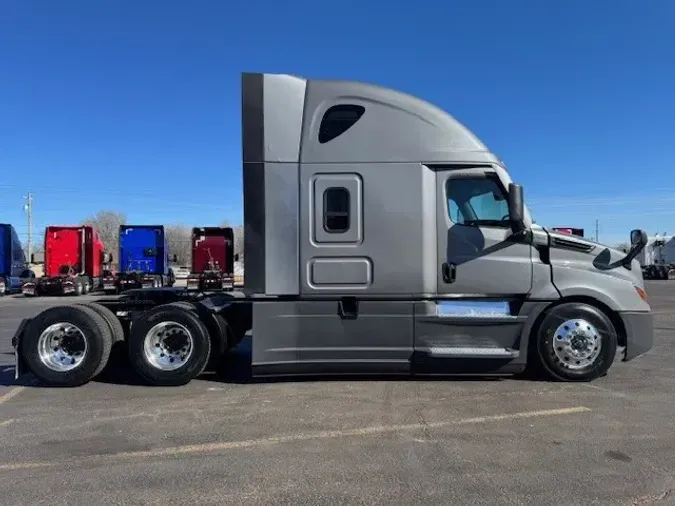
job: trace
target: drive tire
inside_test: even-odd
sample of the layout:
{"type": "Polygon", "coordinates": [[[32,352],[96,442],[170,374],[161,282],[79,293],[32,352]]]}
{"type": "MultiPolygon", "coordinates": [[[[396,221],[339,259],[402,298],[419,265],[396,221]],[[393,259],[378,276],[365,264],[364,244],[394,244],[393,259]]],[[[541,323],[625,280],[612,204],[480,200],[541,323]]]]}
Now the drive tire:
{"type": "Polygon", "coordinates": [[[184,301],[177,301],[165,305],[183,308],[196,314],[205,325],[209,333],[211,340],[211,346],[209,359],[206,366],[206,370],[214,370],[227,352],[237,344],[233,335],[232,331],[224,317],[218,314],[207,310],[202,306],[198,307],[192,303],[184,301]]]}
{"type": "Polygon", "coordinates": [[[91,309],[104,319],[110,330],[113,344],[124,340],[124,330],[120,321],[112,311],[106,307],[100,304],[91,302],[93,303],[79,303],[78,306],[86,307],[91,309]]]}
{"type": "Polygon", "coordinates": [[[79,279],[75,279],[74,283],[75,285],[75,290],[73,294],[75,296],[82,296],[84,292],[84,285],[83,281],[79,279]]]}
{"type": "Polygon", "coordinates": [[[204,371],[210,357],[211,343],[208,330],[195,312],[173,303],[159,306],[145,313],[133,322],[128,341],[129,358],[134,369],[148,383],[155,386],[176,386],[185,385],[204,371]],[[151,329],[156,325],[165,322],[175,322],[185,327],[191,335],[193,350],[183,365],[173,370],[163,370],[153,364],[146,356],[144,348],[145,341],[151,329]]]}
{"type": "Polygon", "coordinates": [[[104,319],[97,312],[90,308],[77,305],[65,305],[48,308],[40,313],[28,323],[20,343],[20,353],[29,368],[42,383],[53,386],[72,387],[83,385],[99,374],[107,364],[112,346],[112,337],[110,329],[104,319]],[[51,369],[44,364],[40,357],[39,350],[39,339],[43,331],[53,324],[58,322],[70,323],[82,331],[87,344],[87,349],[81,363],[76,368],[63,372],[58,372],[51,369]]]}
{"type": "Polygon", "coordinates": [[[207,327],[208,327],[211,335],[211,354],[206,368],[211,371],[215,371],[223,361],[228,351],[236,346],[235,340],[232,332],[225,318],[218,314],[212,313],[210,316],[207,327]]]}
{"type": "Polygon", "coordinates": [[[538,375],[555,381],[574,382],[588,382],[605,375],[614,361],[617,349],[617,335],[616,330],[607,315],[599,309],[588,304],[573,302],[556,305],[544,311],[539,324],[533,331],[529,347],[531,353],[530,358],[531,366],[538,375]],[[600,344],[600,352],[591,363],[581,369],[572,369],[559,359],[554,348],[556,344],[556,330],[567,320],[582,319],[586,321],[596,329],[600,344]]]}
{"type": "Polygon", "coordinates": [[[197,312],[197,309],[194,304],[184,301],[175,301],[177,302],[173,302],[165,304],[164,306],[168,306],[181,308],[186,310],[188,311],[197,312]]]}

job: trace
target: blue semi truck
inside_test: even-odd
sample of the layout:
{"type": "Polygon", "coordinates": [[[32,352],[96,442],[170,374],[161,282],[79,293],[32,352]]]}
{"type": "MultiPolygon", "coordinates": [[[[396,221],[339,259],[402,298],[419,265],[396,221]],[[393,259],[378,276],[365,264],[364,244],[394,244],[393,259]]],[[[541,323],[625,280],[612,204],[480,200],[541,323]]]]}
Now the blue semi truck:
{"type": "Polygon", "coordinates": [[[0,224],[0,296],[11,293],[20,292],[22,284],[31,279],[35,279],[35,273],[28,268],[24,251],[21,243],[14,227],[10,224],[0,224]]]}
{"type": "Polygon", "coordinates": [[[175,279],[172,270],[169,266],[169,251],[164,226],[160,225],[121,225],[119,229],[119,247],[118,270],[116,274],[110,271],[104,272],[103,283],[103,288],[106,293],[120,293],[131,288],[155,288],[165,286],[173,286],[175,279]]]}

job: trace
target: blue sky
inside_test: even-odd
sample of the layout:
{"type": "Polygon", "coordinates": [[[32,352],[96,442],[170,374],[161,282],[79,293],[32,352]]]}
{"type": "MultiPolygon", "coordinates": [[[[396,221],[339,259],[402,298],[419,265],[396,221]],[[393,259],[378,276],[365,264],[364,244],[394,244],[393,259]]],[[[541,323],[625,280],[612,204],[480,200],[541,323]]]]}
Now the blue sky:
{"type": "Polygon", "coordinates": [[[621,242],[632,228],[675,233],[675,128],[672,119],[675,114],[675,1],[608,0],[545,2],[539,0],[387,2],[246,1],[98,0],[3,0],[0,21],[0,222],[12,222],[26,238],[23,194],[33,191],[36,233],[49,224],[73,224],[103,208],[124,211],[133,223],[216,224],[224,219],[240,224],[242,216],[239,73],[243,71],[287,72],[312,77],[358,79],[400,89],[434,102],[462,121],[505,161],[514,179],[525,186],[526,201],[542,225],[584,227],[590,235],[598,218],[602,242],[621,242]]]}

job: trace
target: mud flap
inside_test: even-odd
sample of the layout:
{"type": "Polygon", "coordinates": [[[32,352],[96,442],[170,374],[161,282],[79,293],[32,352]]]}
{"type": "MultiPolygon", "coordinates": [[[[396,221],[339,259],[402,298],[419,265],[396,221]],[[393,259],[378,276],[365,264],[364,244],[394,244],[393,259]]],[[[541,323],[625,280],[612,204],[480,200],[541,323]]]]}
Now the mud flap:
{"type": "Polygon", "coordinates": [[[28,372],[26,365],[20,353],[20,342],[23,335],[25,331],[26,326],[33,318],[24,318],[20,323],[12,339],[12,345],[14,349],[15,361],[15,380],[18,380],[24,373],[28,372]]]}

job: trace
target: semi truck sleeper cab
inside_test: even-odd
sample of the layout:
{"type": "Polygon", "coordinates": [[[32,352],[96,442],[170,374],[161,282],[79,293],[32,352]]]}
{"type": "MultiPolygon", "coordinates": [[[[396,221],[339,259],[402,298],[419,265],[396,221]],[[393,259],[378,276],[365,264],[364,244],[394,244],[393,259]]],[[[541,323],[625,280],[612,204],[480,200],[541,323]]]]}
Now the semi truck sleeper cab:
{"type": "Polygon", "coordinates": [[[628,254],[579,237],[554,232],[533,224],[519,185],[514,184],[505,166],[473,133],[441,109],[410,95],[366,83],[308,79],[287,75],[247,73],[242,76],[242,127],[246,271],[243,292],[208,294],[172,289],[135,290],[113,302],[48,309],[22,324],[14,338],[19,371],[30,370],[47,383],[72,385],[87,382],[106,365],[111,341],[125,340],[134,369],[151,385],[182,385],[216,362],[251,329],[253,375],[289,375],[323,373],[512,374],[530,369],[558,381],[590,381],[606,373],[620,347],[625,361],[640,356],[653,346],[652,317],[637,256],[647,238],[642,230],[633,230],[628,254]],[[73,337],[65,349],[47,332],[62,325],[73,337]],[[64,370],[60,357],[74,360],[64,370]],[[45,357],[38,350],[58,349],[45,357]]]}

